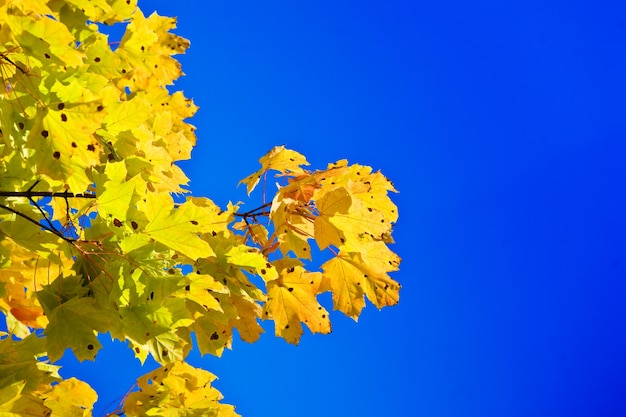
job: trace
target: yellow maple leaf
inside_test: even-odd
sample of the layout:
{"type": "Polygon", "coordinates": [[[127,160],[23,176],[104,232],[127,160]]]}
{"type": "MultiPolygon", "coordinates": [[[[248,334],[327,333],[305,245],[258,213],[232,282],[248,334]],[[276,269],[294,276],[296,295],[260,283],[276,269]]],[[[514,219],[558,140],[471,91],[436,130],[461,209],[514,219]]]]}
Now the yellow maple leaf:
{"type": "Polygon", "coordinates": [[[314,224],[315,238],[321,250],[330,245],[339,246],[345,241],[342,230],[333,222],[333,218],[338,215],[347,215],[352,205],[352,199],[350,194],[346,188],[341,187],[324,194],[316,200],[316,206],[319,212],[314,224]]]}
{"type": "Polygon", "coordinates": [[[400,259],[397,255],[390,251],[383,242],[362,242],[360,246],[354,245],[353,249],[347,248],[340,248],[339,254],[322,265],[324,277],[328,280],[331,288],[334,308],[356,320],[365,304],[364,299],[365,295],[377,308],[395,305],[399,300],[399,293],[400,285],[388,276],[387,272],[397,270],[400,259]]]}
{"type": "Polygon", "coordinates": [[[239,417],[234,411],[234,407],[218,402],[223,398],[220,392],[210,385],[217,378],[209,372],[201,369],[195,368],[184,362],[175,362],[157,369],[136,380],[140,390],[129,394],[124,403],[124,412],[128,417],[154,415],[167,417],[182,416],[200,416],[239,417]]]}
{"type": "Polygon", "coordinates": [[[290,266],[281,270],[279,278],[267,283],[267,302],[263,308],[263,319],[274,319],[276,335],[283,337],[288,343],[297,344],[303,332],[301,323],[305,324],[314,333],[331,333],[331,326],[328,313],[317,301],[317,296],[322,288],[322,273],[309,272],[300,266],[290,266]]]}
{"type": "Polygon", "coordinates": [[[50,417],[84,417],[91,416],[93,405],[97,399],[97,394],[88,384],[73,377],[64,380],[53,386],[49,391],[44,393],[44,405],[50,408],[51,412],[50,417]]]}
{"type": "Polygon", "coordinates": [[[306,172],[299,166],[304,165],[309,165],[304,156],[296,151],[290,150],[281,145],[273,148],[266,155],[259,159],[262,166],[259,170],[240,181],[239,184],[246,184],[248,195],[255,188],[263,174],[270,169],[275,170],[282,174],[300,175],[306,172]]]}

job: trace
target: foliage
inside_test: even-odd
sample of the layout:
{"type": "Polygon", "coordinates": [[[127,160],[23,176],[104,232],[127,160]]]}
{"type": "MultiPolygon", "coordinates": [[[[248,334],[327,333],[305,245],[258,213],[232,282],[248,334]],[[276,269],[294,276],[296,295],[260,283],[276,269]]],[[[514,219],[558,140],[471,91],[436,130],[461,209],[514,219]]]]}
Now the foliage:
{"type": "Polygon", "coordinates": [[[213,375],[184,363],[194,333],[200,353],[218,355],[231,346],[235,331],[243,341],[255,342],[263,331],[260,320],[273,320],[276,335],[297,345],[306,326],[312,333],[330,333],[329,313],[318,301],[318,294],[331,291],[334,308],[357,320],[367,298],[378,308],[398,303],[399,285],[387,274],[398,269],[399,259],[387,246],[398,214],[387,193],[396,190],[381,173],[343,160],[311,172],[304,156],[279,145],[260,159],[261,169],[242,180],[249,193],[273,170],[279,183],[274,197],[253,210],[243,211],[241,202],[221,209],[208,198],[193,197],[185,187],[189,180],[175,162],[189,158],[197,136],[188,121],[198,108],[180,92],[169,93],[170,86],[183,73],[173,55],[183,53],[190,42],[170,32],[176,20],[154,14],[146,18],[132,0],[8,0],[0,4],[0,72],[3,83],[0,102],[0,306],[10,332],[0,337],[0,409],[2,415],[67,416],[90,415],[97,394],[83,381],[59,378],[57,362],[69,347],[78,360],[94,360],[101,346],[97,335],[106,333],[127,343],[142,363],[150,354],[162,367],[137,380],[138,389],[129,393],[116,412],[133,415],[236,415],[233,407],[220,404],[221,395],[210,385],[213,375]],[[110,40],[99,28],[114,24],[126,26],[120,41],[110,40]],[[318,269],[311,263],[312,241],[330,256],[318,269]]]}

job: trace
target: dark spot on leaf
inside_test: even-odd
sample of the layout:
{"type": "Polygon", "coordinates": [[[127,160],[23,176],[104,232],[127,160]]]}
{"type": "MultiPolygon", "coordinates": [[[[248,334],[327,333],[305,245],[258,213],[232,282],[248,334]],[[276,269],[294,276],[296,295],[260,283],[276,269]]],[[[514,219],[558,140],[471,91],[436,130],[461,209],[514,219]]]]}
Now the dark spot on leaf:
{"type": "Polygon", "coordinates": [[[74,149],[75,148],[77,147],[77,144],[74,142],[72,142],[71,145],[74,149]]]}
{"type": "Polygon", "coordinates": [[[219,338],[219,336],[217,332],[214,332],[210,337],[211,340],[218,340],[219,338]]]}
{"type": "Polygon", "coordinates": [[[67,117],[66,114],[62,113],[61,115],[61,119],[63,122],[67,121],[67,117]]]}
{"type": "Polygon", "coordinates": [[[151,292],[150,295],[150,300],[153,300],[154,298],[154,292],[151,292]]]}
{"type": "Polygon", "coordinates": [[[63,110],[65,106],[64,103],[60,103],[57,105],[57,109],[59,110],[63,110]]]}
{"type": "Polygon", "coordinates": [[[295,268],[293,267],[291,267],[286,270],[288,271],[286,272],[291,273],[295,271],[295,268]]]}
{"type": "Polygon", "coordinates": [[[44,55],[46,59],[50,59],[50,55],[47,53],[44,54],[44,55]]]}
{"type": "Polygon", "coordinates": [[[101,58],[100,60],[100,57],[95,57],[94,60],[96,62],[100,62],[101,58]]]}
{"type": "Polygon", "coordinates": [[[141,49],[142,52],[145,51],[145,48],[142,44],[141,49]]]}
{"type": "Polygon", "coordinates": [[[96,109],[98,112],[103,110],[104,108],[104,106],[102,105],[98,105],[96,109]]]}
{"type": "Polygon", "coordinates": [[[92,152],[95,151],[95,146],[92,144],[90,144],[87,146],[87,150],[92,151],[92,152]]]}
{"type": "Polygon", "coordinates": [[[194,220],[190,220],[190,224],[191,223],[194,225],[198,225],[198,222],[194,220]]]}
{"type": "Polygon", "coordinates": [[[288,328],[290,327],[288,323],[285,327],[285,329],[290,329],[288,328]]]}
{"type": "Polygon", "coordinates": [[[56,151],[53,153],[53,157],[58,160],[58,158],[59,160],[61,155],[59,151],[56,151]]]}
{"type": "Polygon", "coordinates": [[[173,275],[176,273],[175,269],[169,269],[168,272],[168,274],[173,275]]]}
{"type": "Polygon", "coordinates": [[[132,222],[131,220],[131,225],[134,230],[136,230],[138,228],[138,224],[133,220],[132,222]]]}
{"type": "Polygon", "coordinates": [[[189,291],[190,289],[190,285],[186,285],[185,288],[186,291],[189,291]]]}
{"type": "Polygon", "coordinates": [[[120,227],[122,226],[122,222],[118,219],[116,217],[113,221],[113,223],[116,227],[120,227]]]}
{"type": "Polygon", "coordinates": [[[49,136],[49,132],[46,130],[42,130],[41,135],[45,138],[47,138],[49,136]]]}
{"type": "Polygon", "coordinates": [[[271,268],[272,265],[268,262],[266,264],[266,268],[271,268]]]}
{"type": "Polygon", "coordinates": [[[18,125],[21,130],[23,130],[25,126],[23,122],[19,122],[18,125]]]}
{"type": "Polygon", "coordinates": [[[108,161],[112,162],[115,161],[115,156],[111,153],[110,152],[107,156],[108,161]]]}
{"type": "Polygon", "coordinates": [[[137,347],[134,348],[134,349],[136,353],[140,353],[140,349],[137,347]]]}
{"type": "Polygon", "coordinates": [[[88,350],[93,350],[94,348],[93,344],[88,344],[87,347],[88,350]]]}
{"type": "Polygon", "coordinates": [[[212,236],[216,236],[218,234],[214,231],[211,232],[212,236]]]}
{"type": "Polygon", "coordinates": [[[265,269],[261,269],[260,273],[261,271],[261,274],[265,275],[263,274],[266,274],[266,270],[265,269]]]}
{"type": "Polygon", "coordinates": [[[162,356],[167,356],[168,354],[168,352],[165,348],[162,352],[162,356]]]}
{"type": "Polygon", "coordinates": [[[326,314],[322,314],[321,318],[322,316],[322,318],[326,318],[326,314]]]}
{"type": "Polygon", "coordinates": [[[293,287],[289,287],[288,290],[290,292],[291,292],[295,289],[293,287]]]}
{"type": "Polygon", "coordinates": [[[368,211],[371,212],[373,211],[373,209],[368,207],[368,211]]]}
{"type": "Polygon", "coordinates": [[[265,315],[268,316],[269,314],[269,312],[267,311],[265,311],[265,315]]]}

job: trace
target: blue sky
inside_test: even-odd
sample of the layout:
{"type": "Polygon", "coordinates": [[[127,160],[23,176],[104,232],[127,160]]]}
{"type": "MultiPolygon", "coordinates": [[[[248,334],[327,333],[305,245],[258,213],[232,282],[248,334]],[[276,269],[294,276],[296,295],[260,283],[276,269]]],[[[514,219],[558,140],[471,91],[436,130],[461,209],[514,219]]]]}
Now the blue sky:
{"type": "MultiPolygon", "coordinates": [[[[146,13],[178,16],[178,33],[192,41],[187,55],[180,57],[186,75],[177,85],[201,107],[193,121],[200,139],[192,160],[183,164],[195,195],[205,195],[222,205],[247,198],[238,181],[258,168],[258,158],[279,143],[305,154],[314,168],[342,158],[374,167],[392,179],[400,193],[393,197],[400,210],[393,249],[404,259],[394,278],[403,284],[400,305],[379,311],[369,304],[358,323],[334,313],[332,336],[306,335],[297,348],[267,333],[253,346],[237,340],[221,358],[191,356],[190,361],[218,375],[217,387],[244,417],[375,416],[581,416],[626,414],[626,332],[626,193],[626,120],[626,4],[622,1],[351,1],[139,1],[146,13]]],[[[71,357],[63,360],[65,376],[78,375],[100,391],[99,409],[122,394],[143,371],[122,344],[112,344],[100,352],[96,363],[75,364],[71,357]]]]}

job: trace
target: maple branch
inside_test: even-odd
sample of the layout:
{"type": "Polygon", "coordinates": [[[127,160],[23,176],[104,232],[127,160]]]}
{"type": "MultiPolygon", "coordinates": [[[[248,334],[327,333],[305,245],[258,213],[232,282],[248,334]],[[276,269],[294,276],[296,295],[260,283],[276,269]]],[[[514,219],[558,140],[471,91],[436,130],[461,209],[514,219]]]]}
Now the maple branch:
{"type": "Polygon", "coordinates": [[[266,211],[259,211],[269,207],[273,204],[270,202],[271,203],[266,203],[254,209],[244,213],[234,213],[234,216],[246,218],[250,217],[265,216],[270,214],[270,212],[265,210],[266,211]]]}
{"type": "Polygon", "coordinates": [[[25,191],[0,191],[0,197],[19,197],[26,198],[37,208],[46,224],[43,224],[39,221],[17,210],[0,203],[0,208],[4,209],[17,215],[30,222],[59,237],[68,242],[73,243],[75,240],[65,235],[55,227],[45,212],[41,207],[34,199],[39,197],[64,198],[67,204],[68,198],[84,198],[91,199],[96,198],[96,194],[88,193],[73,193],[66,191],[62,192],[42,191],[33,191],[33,188],[40,182],[37,180],[25,191]]]}
{"type": "Polygon", "coordinates": [[[30,189],[26,191],[0,191],[0,197],[24,197],[30,199],[34,197],[40,197],[63,198],[67,199],[70,198],[81,198],[92,199],[96,198],[96,194],[92,193],[72,193],[67,191],[61,192],[39,191],[31,191],[30,189]]]}
{"type": "MultiPolygon", "coordinates": [[[[52,227],[47,226],[49,225],[42,224],[36,220],[21,212],[10,207],[0,204],[0,208],[4,209],[42,228],[47,231],[52,233],[69,243],[74,243],[76,240],[66,237],[62,233],[52,226],[52,227]]],[[[47,218],[45,219],[49,222],[47,218]]]]}

